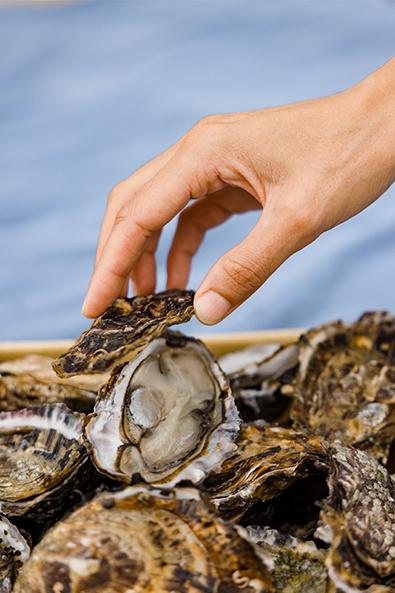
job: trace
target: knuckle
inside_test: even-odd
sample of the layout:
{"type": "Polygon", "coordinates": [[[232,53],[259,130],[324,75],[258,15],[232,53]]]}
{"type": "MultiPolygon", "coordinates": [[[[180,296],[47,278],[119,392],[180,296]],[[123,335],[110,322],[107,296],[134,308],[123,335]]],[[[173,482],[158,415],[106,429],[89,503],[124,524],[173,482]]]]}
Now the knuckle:
{"type": "Polygon", "coordinates": [[[211,143],[219,141],[222,136],[222,128],[219,124],[218,116],[214,115],[209,115],[202,118],[196,122],[187,135],[187,140],[193,141],[193,143],[197,142],[202,143],[211,143]]]}
{"type": "Polygon", "coordinates": [[[117,183],[111,190],[108,195],[107,201],[108,205],[112,205],[116,203],[120,200],[122,193],[123,195],[122,187],[121,183],[117,183]]]}
{"type": "Polygon", "coordinates": [[[224,260],[223,269],[224,273],[231,285],[233,290],[236,294],[237,297],[252,293],[259,287],[262,282],[261,276],[258,270],[249,262],[231,258],[224,260]]]}

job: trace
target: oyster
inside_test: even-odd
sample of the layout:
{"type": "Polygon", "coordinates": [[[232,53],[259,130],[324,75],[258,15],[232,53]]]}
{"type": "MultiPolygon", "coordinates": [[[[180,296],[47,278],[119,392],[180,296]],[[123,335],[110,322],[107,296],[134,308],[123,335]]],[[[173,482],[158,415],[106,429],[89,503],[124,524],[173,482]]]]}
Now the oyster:
{"type": "Polygon", "coordinates": [[[168,486],[185,479],[196,483],[200,482],[211,469],[218,467],[224,459],[235,451],[236,447],[234,443],[239,429],[238,413],[224,374],[203,343],[177,333],[167,332],[164,337],[156,339],[132,361],[117,369],[97,400],[95,411],[86,427],[86,437],[93,460],[100,471],[119,480],[129,483],[133,481],[135,474],[139,474],[146,482],[155,483],[166,481],[168,486]]]}
{"type": "Polygon", "coordinates": [[[289,418],[289,412],[292,401],[288,395],[288,388],[293,379],[297,369],[299,348],[298,344],[291,344],[286,346],[282,346],[273,350],[268,350],[269,354],[260,360],[251,362],[242,368],[234,371],[229,375],[232,391],[235,397],[237,406],[243,421],[250,422],[261,419],[271,423],[286,423],[289,418]]]}
{"type": "Polygon", "coordinates": [[[59,378],[52,369],[53,358],[37,355],[29,355],[24,357],[0,363],[0,410],[10,411],[38,405],[56,403],[64,403],[73,410],[84,412],[92,412],[97,392],[101,385],[108,379],[108,375],[99,375],[67,378],[63,379],[59,378]]]}
{"type": "Polygon", "coordinates": [[[91,463],[83,442],[83,417],[62,405],[44,406],[12,412],[0,412],[0,511],[10,517],[32,521],[37,528],[41,525],[47,525],[54,521],[67,508],[81,499],[84,486],[92,485],[91,463]]]}
{"type": "Polygon", "coordinates": [[[270,578],[261,558],[258,548],[248,541],[240,530],[218,518],[202,500],[197,490],[181,488],[165,492],[136,485],[113,495],[101,494],[55,526],[36,547],[16,582],[14,593],[59,593],[65,591],[69,593],[173,593],[177,592],[190,593],[265,593],[271,591],[270,578]]]}
{"type": "Polygon", "coordinates": [[[61,377],[67,377],[78,374],[100,373],[108,370],[134,357],[145,347],[148,342],[161,335],[165,329],[172,325],[189,321],[193,313],[193,299],[194,295],[193,291],[173,290],[142,297],[119,298],[99,317],[94,321],[90,329],[84,332],[73,347],[54,362],[53,367],[56,373],[61,377]]]}
{"type": "Polygon", "coordinates": [[[218,360],[219,363],[224,372],[230,377],[239,375],[245,372],[245,368],[253,368],[268,357],[278,350],[279,345],[274,343],[268,343],[264,344],[258,344],[227,353],[221,356],[218,360]]]}
{"type": "Polygon", "coordinates": [[[300,362],[293,389],[295,399],[291,415],[295,426],[319,434],[332,441],[339,439],[345,444],[352,444],[360,448],[368,450],[382,461],[386,461],[395,433],[395,318],[387,313],[379,312],[365,314],[357,322],[350,326],[340,322],[324,325],[308,332],[301,338],[299,358],[300,362]]]}
{"type": "Polygon", "coordinates": [[[340,591],[349,592],[389,593],[395,591],[395,483],[386,470],[375,459],[365,452],[336,442],[331,449],[330,495],[322,513],[322,520],[329,526],[331,534],[331,545],[326,562],[331,580],[340,591]]]}
{"type": "Polygon", "coordinates": [[[30,552],[30,547],[26,540],[16,527],[4,516],[0,514],[0,593],[11,593],[14,581],[21,567],[28,559],[30,552]]]}
{"type": "Polygon", "coordinates": [[[325,551],[318,549],[314,542],[301,541],[293,537],[270,528],[257,528],[252,526],[247,528],[247,533],[252,540],[262,547],[266,556],[272,560],[271,576],[272,576],[274,593],[328,593],[328,577],[325,565],[325,551]]]}
{"type": "Polygon", "coordinates": [[[234,521],[239,521],[254,504],[270,500],[278,496],[295,482],[310,475],[326,472],[327,462],[326,450],[320,438],[290,429],[275,427],[266,427],[259,424],[242,425],[237,442],[238,448],[235,454],[224,462],[219,472],[211,472],[204,484],[211,501],[219,512],[225,517],[234,521]]]}

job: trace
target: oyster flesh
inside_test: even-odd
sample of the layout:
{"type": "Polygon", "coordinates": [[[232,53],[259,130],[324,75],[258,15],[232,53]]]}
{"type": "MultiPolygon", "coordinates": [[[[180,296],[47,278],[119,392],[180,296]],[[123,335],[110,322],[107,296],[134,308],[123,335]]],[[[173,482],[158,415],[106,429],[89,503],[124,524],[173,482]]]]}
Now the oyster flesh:
{"type": "Polygon", "coordinates": [[[94,412],[86,427],[86,435],[88,446],[95,464],[101,472],[127,483],[132,483],[137,473],[147,482],[152,483],[167,482],[168,486],[185,479],[196,483],[200,482],[210,470],[216,467],[237,448],[234,443],[239,429],[238,413],[225,376],[208,350],[201,341],[168,331],[164,336],[153,341],[134,360],[116,369],[97,401],[94,412]]]}
{"type": "Polygon", "coordinates": [[[327,467],[327,457],[326,450],[321,438],[290,429],[277,427],[266,427],[260,423],[242,425],[237,442],[238,448],[234,455],[225,461],[219,471],[213,471],[203,483],[212,503],[223,516],[237,522],[256,503],[261,503],[276,497],[295,482],[309,475],[325,472],[327,467]]]}
{"type": "Polygon", "coordinates": [[[82,334],[74,346],[53,363],[54,370],[61,378],[79,374],[100,373],[109,370],[115,366],[133,358],[152,340],[162,334],[164,330],[173,325],[189,321],[193,314],[193,301],[194,295],[193,291],[177,290],[172,290],[143,297],[119,298],[99,317],[95,320],[90,328],[82,334]]]}
{"type": "Polygon", "coordinates": [[[257,548],[245,538],[238,528],[218,518],[202,500],[198,491],[191,488],[181,488],[163,492],[144,486],[134,486],[112,495],[104,494],[97,497],[50,530],[36,547],[17,580],[14,593],[89,593],[214,593],[265,593],[271,591],[270,578],[257,548]]]}
{"type": "Polygon", "coordinates": [[[28,559],[30,552],[29,544],[16,527],[4,516],[0,514],[0,593],[11,593],[15,579],[21,567],[28,559]]]}
{"type": "Polygon", "coordinates": [[[331,535],[331,545],[326,562],[330,577],[338,589],[347,593],[351,592],[388,593],[395,591],[395,483],[384,467],[366,452],[336,442],[331,448],[330,495],[322,512],[322,520],[329,526],[331,535]]]}
{"type": "Polygon", "coordinates": [[[51,357],[36,355],[29,355],[24,357],[0,363],[0,409],[4,411],[10,411],[43,404],[64,403],[71,409],[85,413],[93,410],[95,398],[100,386],[108,380],[108,375],[100,375],[64,378],[59,378],[52,368],[53,359],[51,357]]]}
{"type": "Polygon", "coordinates": [[[40,524],[47,525],[54,521],[64,510],[81,499],[81,489],[85,479],[90,485],[92,474],[89,470],[91,463],[83,443],[83,416],[71,411],[64,404],[54,405],[0,413],[0,511],[10,517],[29,519],[34,521],[36,526],[40,524]]]}
{"type": "Polygon", "coordinates": [[[273,582],[273,593],[328,593],[328,577],[325,565],[325,551],[317,548],[314,542],[301,541],[289,535],[267,527],[265,528],[251,526],[246,529],[249,537],[263,549],[266,556],[272,560],[271,574],[273,582]]]}
{"type": "Polygon", "coordinates": [[[350,444],[369,451],[385,463],[395,434],[395,318],[384,312],[364,314],[357,322],[349,326],[341,321],[321,326],[308,332],[301,338],[299,357],[299,369],[295,380],[293,394],[295,398],[291,415],[295,426],[323,436],[330,441],[338,439],[345,444],[350,444]]]}

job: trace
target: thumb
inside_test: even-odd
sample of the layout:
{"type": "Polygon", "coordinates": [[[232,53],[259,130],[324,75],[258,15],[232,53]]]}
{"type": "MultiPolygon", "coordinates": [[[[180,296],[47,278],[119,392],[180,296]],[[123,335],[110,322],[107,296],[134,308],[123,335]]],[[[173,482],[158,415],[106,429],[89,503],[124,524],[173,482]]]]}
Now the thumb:
{"type": "Polygon", "coordinates": [[[248,236],[234,248],[229,251],[212,266],[195,295],[195,310],[197,318],[204,324],[211,325],[220,321],[235,309],[258,289],[277,268],[293,253],[301,247],[296,240],[291,228],[282,217],[273,219],[263,213],[259,220],[248,236]]]}

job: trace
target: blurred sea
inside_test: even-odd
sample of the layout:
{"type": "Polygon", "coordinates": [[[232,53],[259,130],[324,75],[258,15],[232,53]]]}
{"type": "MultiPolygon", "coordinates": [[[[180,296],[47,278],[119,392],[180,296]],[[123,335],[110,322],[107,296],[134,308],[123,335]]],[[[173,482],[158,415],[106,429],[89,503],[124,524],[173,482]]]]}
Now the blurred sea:
{"type": "MultiPolygon", "coordinates": [[[[0,339],[75,337],[88,323],[79,313],[91,269],[100,221],[104,210],[107,192],[116,182],[170,144],[204,114],[258,108],[335,92],[357,81],[395,54],[395,3],[391,1],[267,1],[230,0],[128,1],[102,0],[49,5],[2,5],[0,14],[0,339]]],[[[383,198],[358,217],[320,238],[316,243],[290,259],[253,298],[213,331],[311,325],[340,316],[350,320],[367,308],[395,308],[395,186],[383,198]]],[[[246,215],[209,234],[196,260],[190,285],[197,287],[210,263],[247,233],[256,215],[246,215]]],[[[169,225],[159,249],[160,284],[163,288],[166,253],[174,224],[169,225]]],[[[191,331],[205,330],[196,322],[191,322],[191,331]]]]}

